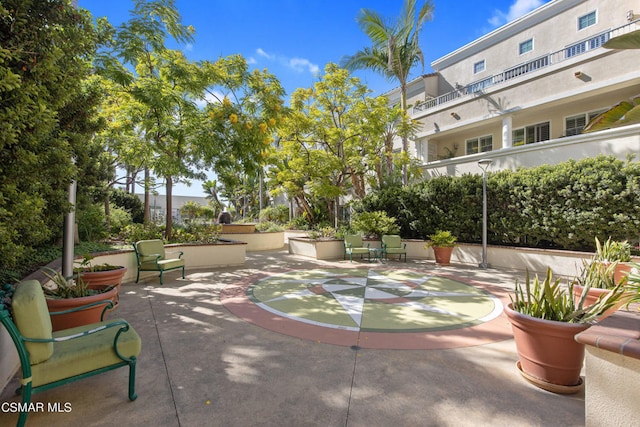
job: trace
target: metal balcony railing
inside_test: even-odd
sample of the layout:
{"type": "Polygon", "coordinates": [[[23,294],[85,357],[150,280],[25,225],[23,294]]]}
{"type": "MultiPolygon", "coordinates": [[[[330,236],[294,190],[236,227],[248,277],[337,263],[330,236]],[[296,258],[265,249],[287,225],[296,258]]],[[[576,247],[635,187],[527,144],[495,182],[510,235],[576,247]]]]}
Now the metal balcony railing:
{"type": "Polygon", "coordinates": [[[611,38],[636,30],[638,20],[612,30],[607,31],[569,45],[560,50],[547,54],[543,56],[519,65],[507,69],[502,72],[464,86],[458,86],[455,90],[420,103],[413,107],[413,113],[422,112],[450,102],[463,96],[476,93],[495,85],[564,61],[574,57],[599,48],[611,38]]]}

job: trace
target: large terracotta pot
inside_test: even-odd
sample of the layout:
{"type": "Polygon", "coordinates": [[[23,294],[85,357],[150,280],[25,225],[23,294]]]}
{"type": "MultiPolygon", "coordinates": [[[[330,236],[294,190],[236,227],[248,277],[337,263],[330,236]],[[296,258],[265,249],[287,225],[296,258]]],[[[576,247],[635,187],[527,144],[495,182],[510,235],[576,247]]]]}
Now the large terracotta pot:
{"type": "MultiPolygon", "coordinates": [[[[61,330],[93,323],[100,322],[102,313],[106,305],[98,305],[75,312],[55,315],[51,316],[53,331],[61,330]]],[[[118,289],[114,287],[108,291],[103,293],[85,297],[64,299],[55,299],[47,298],[46,300],[49,311],[51,313],[67,310],[107,299],[117,303],[118,295],[118,289]]]]}
{"type": "Polygon", "coordinates": [[[521,369],[525,378],[540,380],[534,384],[545,389],[564,393],[577,392],[579,388],[571,389],[582,384],[580,376],[584,358],[584,345],[575,341],[574,336],[588,328],[590,324],[568,323],[534,318],[512,310],[512,303],[505,307],[505,312],[511,323],[521,369]]]}
{"type": "Polygon", "coordinates": [[[127,271],[127,267],[121,267],[117,269],[101,271],[80,271],[79,274],[84,282],[90,288],[94,288],[109,285],[115,285],[119,286],[122,282],[124,275],[127,271]]]}
{"type": "MultiPolygon", "coordinates": [[[[609,293],[611,289],[599,288],[589,288],[583,306],[585,308],[595,303],[601,295],[609,293]]],[[[603,313],[597,320],[601,321],[614,313],[625,304],[627,300],[623,299],[614,306],[603,313]]],[[[577,305],[582,295],[583,287],[574,283],[573,288],[574,300],[577,305]]]]}
{"type": "Polygon", "coordinates": [[[436,263],[442,265],[449,265],[451,257],[454,247],[449,246],[445,247],[433,246],[433,249],[435,257],[436,263]]]}

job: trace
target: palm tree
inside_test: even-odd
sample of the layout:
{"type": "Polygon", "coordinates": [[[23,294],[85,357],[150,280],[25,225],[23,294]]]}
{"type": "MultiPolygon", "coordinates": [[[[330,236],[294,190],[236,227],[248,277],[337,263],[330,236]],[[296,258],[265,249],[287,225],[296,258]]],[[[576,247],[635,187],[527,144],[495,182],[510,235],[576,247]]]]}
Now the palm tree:
{"type": "MultiPolygon", "coordinates": [[[[343,59],[342,66],[352,71],[356,69],[369,69],[379,73],[388,78],[398,80],[400,84],[401,106],[405,112],[407,108],[406,101],[407,81],[411,70],[416,63],[420,62],[424,71],[424,58],[419,45],[419,34],[424,23],[432,18],[433,4],[427,0],[416,14],[416,0],[405,0],[401,13],[395,22],[388,22],[375,11],[368,9],[362,9],[357,17],[357,21],[361,29],[371,40],[373,45],[343,59]]],[[[408,136],[402,135],[402,149],[405,154],[408,150],[408,136]]],[[[403,168],[403,184],[407,185],[407,169],[406,164],[403,168]]]]}

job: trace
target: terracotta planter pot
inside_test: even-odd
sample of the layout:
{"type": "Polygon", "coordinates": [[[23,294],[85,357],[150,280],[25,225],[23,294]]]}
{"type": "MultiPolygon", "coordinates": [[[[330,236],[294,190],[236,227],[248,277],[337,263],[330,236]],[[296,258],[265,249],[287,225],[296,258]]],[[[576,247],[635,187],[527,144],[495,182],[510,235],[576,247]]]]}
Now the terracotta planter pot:
{"type": "MultiPolygon", "coordinates": [[[[606,294],[611,291],[609,289],[597,288],[590,288],[587,293],[584,304],[584,308],[594,304],[598,299],[601,295],[606,294]]],[[[599,317],[598,316],[598,321],[602,320],[614,313],[627,302],[623,300],[608,310],[599,317]]],[[[583,287],[574,283],[573,287],[574,301],[578,303],[581,297],[583,291],[583,287]]]]}
{"type": "Polygon", "coordinates": [[[101,287],[107,285],[120,285],[127,270],[127,267],[121,267],[117,269],[102,271],[80,271],[79,275],[89,288],[101,287]]]}
{"type": "Polygon", "coordinates": [[[526,379],[534,378],[540,380],[536,385],[551,391],[556,391],[553,386],[548,387],[544,384],[568,387],[578,386],[582,384],[580,376],[584,358],[584,345],[575,341],[574,336],[589,328],[590,324],[569,323],[545,320],[527,316],[513,310],[511,304],[505,307],[505,312],[511,323],[520,365],[526,379]]]}
{"type": "Polygon", "coordinates": [[[451,257],[454,247],[441,247],[433,246],[433,249],[435,257],[436,263],[442,265],[450,265],[450,261],[451,257]]]}
{"type": "MultiPolygon", "coordinates": [[[[77,312],[54,315],[51,316],[53,331],[61,330],[93,323],[100,322],[102,313],[105,307],[104,305],[97,305],[77,312]]],[[[61,299],[46,299],[47,305],[50,313],[68,310],[95,302],[109,299],[117,303],[118,295],[118,288],[113,288],[108,291],[100,294],[77,298],[61,299]]]]}
{"type": "Polygon", "coordinates": [[[614,279],[616,284],[621,282],[620,281],[629,274],[632,268],[631,264],[629,263],[618,263],[616,266],[614,274],[614,279]]]}

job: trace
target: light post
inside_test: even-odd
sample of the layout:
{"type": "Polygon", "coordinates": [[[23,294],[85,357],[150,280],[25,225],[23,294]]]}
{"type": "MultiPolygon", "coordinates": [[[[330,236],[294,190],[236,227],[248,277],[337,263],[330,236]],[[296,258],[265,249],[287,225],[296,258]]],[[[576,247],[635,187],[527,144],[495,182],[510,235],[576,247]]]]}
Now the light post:
{"type": "Polygon", "coordinates": [[[482,169],[483,173],[483,213],[482,236],[482,261],[479,265],[479,267],[484,268],[488,268],[487,259],[487,200],[486,177],[486,173],[488,166],[492,163],[492,159],[482,159],[478,161],[478,166],[482,169]]]}

